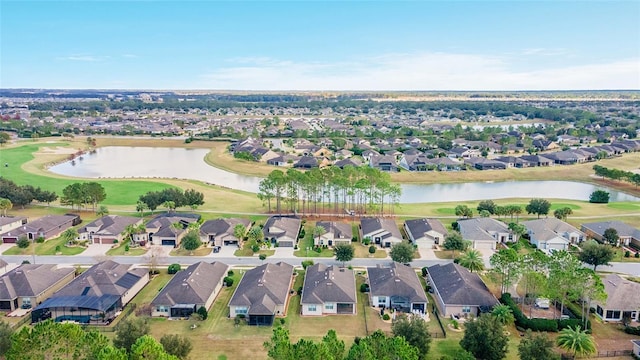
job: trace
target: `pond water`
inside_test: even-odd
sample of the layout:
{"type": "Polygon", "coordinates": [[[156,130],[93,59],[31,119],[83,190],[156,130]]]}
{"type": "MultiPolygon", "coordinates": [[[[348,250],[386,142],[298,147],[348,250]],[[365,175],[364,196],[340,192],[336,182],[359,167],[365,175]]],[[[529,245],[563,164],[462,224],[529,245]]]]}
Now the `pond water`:
{"type": "MultiPolygon", "coordinates": [[[[234,189],[256,193],[261,178],[236,174],[205,164],[204,159],[210,149],[159,148],[139,147],[104,147],[97,149],[96,153],[84,155],[82,160],[77,159],[74,165],[69,161],[53,166],[48,170],[58,174],[82,178],[163,178],[193,179],[234,189]]],[[[505,182],[482,182],[435,184],[402,184],[401,203],[416,203],[458,201],[509,198],[550,198],[578,200],[588,200],[589,194],[598,189],[604,189],[610,192],[611,201],[640,201],[640,198],[621,192],[584,183],[567,181],[507,181],[505,182]]]]}

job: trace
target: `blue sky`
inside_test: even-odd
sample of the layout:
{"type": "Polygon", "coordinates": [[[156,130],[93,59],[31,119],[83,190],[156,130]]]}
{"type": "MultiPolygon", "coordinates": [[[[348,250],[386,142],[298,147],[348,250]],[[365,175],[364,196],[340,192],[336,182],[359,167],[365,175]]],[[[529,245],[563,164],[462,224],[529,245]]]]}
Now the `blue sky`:
{"type": "Polygon", "coordinates": [[[269,90],[515,90],[640,89],[640,1],[325,1],[39,1],[0,1],[0,88],[43,88],[269,90]]]}

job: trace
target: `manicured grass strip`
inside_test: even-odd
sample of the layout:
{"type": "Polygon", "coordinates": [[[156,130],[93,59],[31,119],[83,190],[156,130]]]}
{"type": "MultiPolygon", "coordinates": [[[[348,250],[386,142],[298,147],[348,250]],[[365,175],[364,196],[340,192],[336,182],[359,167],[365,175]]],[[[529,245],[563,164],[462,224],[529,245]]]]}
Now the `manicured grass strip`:
{"type": "Polygon", "coordinates": [[[353,245],[355,249],[355,254],[354,258],[386,258],[388,255],[386,251],[376,246],[376,251],[373,255],[369,253],[369,247],[371,246],[365,246],[359,243],[354,243],[353,245]]]}
{"type": "Polygon", "coordinates": [[[123,243],[119,246],[115,248],[112,248],[106,252],[106,255],[113,256],[118,256],[122,255],[129,256],[140,256],[145,254],[149,250],[148,249],[141,247],[131,247],[130,245],[129,251],[125,251],[126,249],[126,245],[127,244],[123,243]]]}
{"type": "Polygon", "coordinates": [[[184,248],[180,247],[172,250],[170,253],[171,256],[205,256],[211,254],[212,250],[212,248],[205,247],[201,247],[195,250],[189,251],[191,250],[185,250],[184,248]]]}
{"type": "Polygon", "coordinates": [[[640,205],[639,203],[627,202],[618,202],[614,203],[611,203],[607,204],[607,207],[612,209],[621,210],[640,211],[640,205]]]}
{"type": "Polygon", "coordinates": [[[315,226],[315,222],[308,222],[305,226],[305,234],[304,238],[299,240],[297,245],[299,249],[294,252],[294,256],[301,257],[333,257],[334,253],[333,249],[327,248],[321,248],[321,252],[317,252],[314,248],[313,229],[315,226]]]}

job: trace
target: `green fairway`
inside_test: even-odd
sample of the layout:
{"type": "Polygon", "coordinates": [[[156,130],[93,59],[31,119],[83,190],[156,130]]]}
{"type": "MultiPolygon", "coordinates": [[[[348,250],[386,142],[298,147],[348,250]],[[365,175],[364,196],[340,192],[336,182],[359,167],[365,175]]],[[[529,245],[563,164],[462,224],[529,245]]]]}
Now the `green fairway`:
{"type": "Polygon", "coordinates": [[[612,209],[623,210],[640,211],[640,203],[626,202],[617,202],[615,203],[611,203],[607,204],[607,207],[612,209]]]}
{"type": "MultiPolygon", "coordinates": [[[[140,180],[128,180],[114,179],[106,180],[102,179],[98,180],[90,179],[82,180],[59,177],[52,173],[50,177],[31,173],[24,170],[24,165],[35,158],[33,153],[38,151],[42,147],[67,146],[66,142],[59,143],[44,143],[30,144],[8,149],[4,149],[0,150],[0,162],[9,164],[9,167],[2,167],[1,176],[15,182],[19,185],[23,185],[27,184],[38,187],[61,194],[63,188],[72,183],[82,181],[95,181],[100,183],[105,189],[107,196],[106,200],[101,204],[106,205],[124,205],[135,204],[139,196],[149,191],[158,191],[172,186],[163,183],[140,180]]],[[[47,163],[50,162],[52,155],[47,155],[35,165],[41,168],[47,163]]]]}

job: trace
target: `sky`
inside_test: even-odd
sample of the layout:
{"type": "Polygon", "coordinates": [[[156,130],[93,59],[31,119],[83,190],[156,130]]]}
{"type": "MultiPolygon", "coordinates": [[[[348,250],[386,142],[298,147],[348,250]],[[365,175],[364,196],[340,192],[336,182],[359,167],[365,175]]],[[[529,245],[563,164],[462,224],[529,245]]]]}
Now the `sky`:
{"type": "Polygon", "coordinates": [[[408,91],[429,90],[567,90],[640,89],[640,1],[578,1],[558,0],[536,1],[505,0],[499,1],[204,1],[20,1],[0,0],[0,88],[219,90],[326,90],[408,91]]]}

